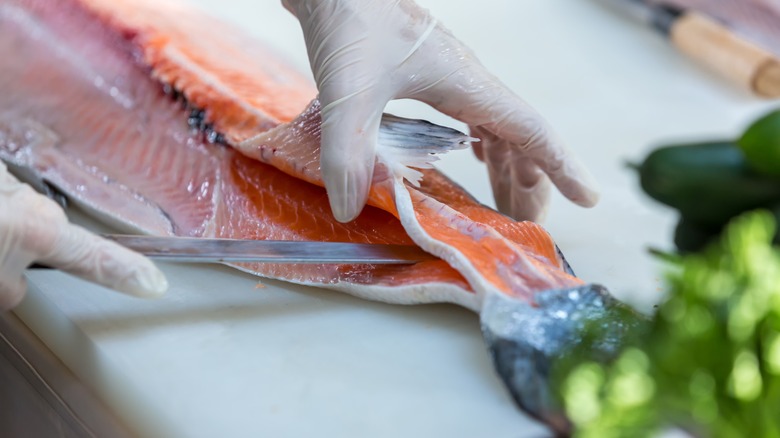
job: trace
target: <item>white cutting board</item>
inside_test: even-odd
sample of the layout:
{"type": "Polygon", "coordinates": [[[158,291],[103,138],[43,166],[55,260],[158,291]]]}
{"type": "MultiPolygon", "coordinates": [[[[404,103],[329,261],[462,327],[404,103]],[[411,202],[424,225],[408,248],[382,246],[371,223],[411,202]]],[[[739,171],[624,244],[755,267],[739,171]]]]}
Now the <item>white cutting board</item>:
{"type": "MultiPolygon", "coordinates": [[[[256,288],[257,279],[229,268],[162,265],[172,284],[169,295],[154,302],[123,297],[56,272],[31,272],[29,296],[16,311],[44,342],[136,432],[143,436],[198,437],[228,436],[451,437],[539,437],[545,429],[516,410],[493,371],[481,339],[477,316],[451,305],[400,307],[368,302],[323,290],[263,280],[264,288],[256,288]]],[[[660,268],[645,252],[649,245],[668,249],[675,216],[639,193],[635,176],[622,165],[625,159],[639,160],[653,146],[668,140],[732,136],[770,104],[755,99],[681,57],[658,36],[584,0],[420,0],[477,53],[485,65],[544,114],[602,184],[603,200],[595,210],[580,210],[556,196],[546,225],[581,278],[607,285],[616,295],[646,308],[658,299],[662,287],[660,268]]],[[[297,23],[276,0],[192,0],[274,45],[303,70],[307,69],[305,50],[297,23]]],[[[440,167],[484,203],[493,205],[485,169],[467,150],[446,156],[440,167]]],[[[402,102],[392,104],[389,111],[463,127],[423,106],[402,102]]]]}

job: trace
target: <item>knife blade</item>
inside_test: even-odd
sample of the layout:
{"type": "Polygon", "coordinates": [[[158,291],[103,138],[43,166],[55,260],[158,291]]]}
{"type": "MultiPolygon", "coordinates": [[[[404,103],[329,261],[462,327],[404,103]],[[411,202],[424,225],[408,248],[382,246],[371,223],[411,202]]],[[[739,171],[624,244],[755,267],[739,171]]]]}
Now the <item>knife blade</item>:
{"type": "Polygon", "coordinates": [[[676,8],[662,6],[652,5],[643,0],[596,0],[597,2],[626,16],[644,25],[649,25],[666,34],[670,31],[671,26],[674,20],[683,12],[676,8]]]}
{"type": "Polygon", "coordinates": [[[115,235],[103,235],[108,239],[151,258],[159,260],[194,263],[247,262],[276,263],[341,264],[409,264],[437,258],[416,246],[408,245],[364,244],[333,242],[250,240],[203,238],[115,235]]]}
{"type": "MultiPolygon", "coordinates": [[[[188,263],[221,263],[225,262],[244,263],[315,264],[412,264],[438,258],[413,245],[363,244],[337,242],[251,240],[124,235],[101,235],[106,238],[155,260],[188,263]]],[[[35,263],[28,269],[53,269],[47,265],[35,263]]]]}

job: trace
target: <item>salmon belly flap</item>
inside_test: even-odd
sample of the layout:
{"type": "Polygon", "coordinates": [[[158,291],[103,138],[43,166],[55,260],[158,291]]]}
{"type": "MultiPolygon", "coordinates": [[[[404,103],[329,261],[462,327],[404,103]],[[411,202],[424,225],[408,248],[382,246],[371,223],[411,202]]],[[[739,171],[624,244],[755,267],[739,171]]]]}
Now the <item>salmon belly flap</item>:
{"type": "Polygon", "coordinates": [[[441,259],[410,265],[300,265],[242,264],[235,267],[263,276],[342,290],[362,297],[396,303],[453,302],[477,310],[485,293],[494,292],[529,300],[535,292],[577,286],[583,282],[568,273],[551,237],[537,224],[514,221],[482,205],[435,169],[410,170],[396,158],[411,146],[446,149],[450,143],[463,142],[463,136],[429,124],[387,117],[386,146],[381,135],[377,166],[368,206],[356,220],[346,225],[333,220],[319,170],[319,108],[312,84],[269,51],[237,30],[181,3],[147,0],[0,0],[0,156],[21,178],[46,181],[78,205],[104,221],[129,231],[160,235],[418,245],[441,259]]]}

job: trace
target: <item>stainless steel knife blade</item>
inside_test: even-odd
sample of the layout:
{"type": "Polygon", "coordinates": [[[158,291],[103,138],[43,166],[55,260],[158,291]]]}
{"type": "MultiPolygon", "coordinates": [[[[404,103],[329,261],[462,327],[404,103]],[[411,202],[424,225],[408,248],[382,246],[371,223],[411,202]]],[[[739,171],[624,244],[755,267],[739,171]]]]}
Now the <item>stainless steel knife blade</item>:
{"type": "Polygon", "coordinates": [[[681,9],[671,5],[663,5],[650,3],[645,0],[595,0],[598,2],[640,23],[654,28],[663,34],[668,36],[676,20],[685,12],[681,9]]]}
{"type": "Polygon", "coordinates": [[[596,0],[596,1],[633,19],[643,24],[652,24],[654,19],[654,13],[651,7],[649,7],[643,0],[596,0]]]}
{"type": "Polygon", "coordinates": [[[332,264],[410,264],[436,258],[418,247],[410,245],[393,245],[326,242],[248,240],[171,237],[118,235],[104,235],[104,237],[152,258],[159,260],[194,263],[242,262],[279,263],[332,264]]]}

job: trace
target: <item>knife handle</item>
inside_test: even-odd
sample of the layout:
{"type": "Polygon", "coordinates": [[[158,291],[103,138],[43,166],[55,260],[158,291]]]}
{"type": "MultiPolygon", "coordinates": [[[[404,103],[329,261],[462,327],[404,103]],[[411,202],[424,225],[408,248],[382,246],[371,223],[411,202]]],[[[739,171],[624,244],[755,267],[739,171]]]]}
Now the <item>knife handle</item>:
{"type": "Polygon", "coordinates": [[[669,26],[669,36],[674,45],[684,53],[746,88],[763,97],[775,98],[780,97],[780,58],[766,50],[742,38],[722,24],[697,12],[685,11],[669,26]]]}

